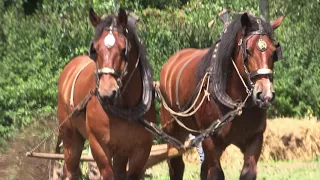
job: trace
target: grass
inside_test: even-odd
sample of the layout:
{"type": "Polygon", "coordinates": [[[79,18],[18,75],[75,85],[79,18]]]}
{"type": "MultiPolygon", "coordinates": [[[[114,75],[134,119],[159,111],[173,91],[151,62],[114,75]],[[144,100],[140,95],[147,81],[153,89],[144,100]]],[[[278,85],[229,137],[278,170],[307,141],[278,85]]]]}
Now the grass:
{"type": "MultiPolygon", "coordinates": [[[[258,180],[318,180],[320,176],[320,160],[314,160],[316,161],[304,162],[272,162],[268,163],[264,162],[260,162],[258,165],[258,180]]],[[[164,162],[147,170],[147,176],[146,180],[169,180],[168,169],[167,164],[164,162]]],[[[233,163],[235,164],[222,165],[223,167],[226,180],[234,180],[239,179],[241,169],[242,165],[239,163],[233,163]]],[[[186,168],[184,176],[184,180],[190,180],[199,179],[200,164],[190,163],[186,163],[186,168]]]]}

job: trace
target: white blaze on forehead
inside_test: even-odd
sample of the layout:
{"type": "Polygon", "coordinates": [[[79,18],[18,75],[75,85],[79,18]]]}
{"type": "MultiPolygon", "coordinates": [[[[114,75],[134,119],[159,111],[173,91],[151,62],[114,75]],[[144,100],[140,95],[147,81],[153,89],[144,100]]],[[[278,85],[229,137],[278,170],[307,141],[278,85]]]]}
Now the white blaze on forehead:
{"type": "Polygon", "coordinates": [[[110,33],[105,37],[104,42],[105,46],[108,48],[110,48],[114,46],[116,40],[115,39],[115,38],[112,33],[110,33]]]}

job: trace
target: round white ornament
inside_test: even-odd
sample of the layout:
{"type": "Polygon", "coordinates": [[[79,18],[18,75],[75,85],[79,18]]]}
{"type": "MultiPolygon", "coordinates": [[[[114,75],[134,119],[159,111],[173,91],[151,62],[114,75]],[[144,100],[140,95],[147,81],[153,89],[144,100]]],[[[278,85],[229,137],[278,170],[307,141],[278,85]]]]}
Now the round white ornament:
{"type": "Polygon", "coordinates": [[[105,37],[104,42],[105,46],[108,48],[110,48],[114,46],[115,42],[116,41],[114,36],[112,36],[114,35],[110,33],[105,37]]]}

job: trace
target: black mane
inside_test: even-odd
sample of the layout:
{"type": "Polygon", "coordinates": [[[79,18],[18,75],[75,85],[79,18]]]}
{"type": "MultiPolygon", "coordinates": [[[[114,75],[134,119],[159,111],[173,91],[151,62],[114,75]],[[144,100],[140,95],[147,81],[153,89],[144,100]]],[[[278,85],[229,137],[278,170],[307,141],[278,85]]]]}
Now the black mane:
{"type": "MultiPolygon", "coordinates": [[[[136,23],[136,19],[134,17],[130,16],[128,18],[127,28],[130,36],[133,41],[132,43],[135,43],[137,46],[138,50],[140,54],[140,63],[143,63],[140,65],[144,68],[147,68],[151,70],[152,69],[147,58],[147,54],[145,48],[141,42],[139,36],[137,32],[136,23]]],[[[151,77],[152,79],[152,70],[150,75],[151,77]]]]}
{"type": "MultiPolygon", "coordinates": [[[[221,39],[217,52],[217,57],[213,61],[212,56],[216,43],[213,44],[208,53],[204,56],[199,65],[196,74],[198,83],[206,72],[212,69],[211,76],[211,83],[210,92],[215,98],[226,95],[225,93],[229,71],[231,70],[231,58],[234,52],[237,38],[237,34],[242,31],[243,28],[241,22],[241,15],[238,15],[230,24],[227,28],[226,32],[222,34],[221,39]]],[[[257,22],[257,18],[250,15],[248,15],[252,25],[251,27],[246,29],[245,36],[250,32],[255,31],[260,29],[257,22]]],[[[265,32],[272,38],[273,36],[273,29],[270,23],[261,20],[261,23],[265,32]]]]}

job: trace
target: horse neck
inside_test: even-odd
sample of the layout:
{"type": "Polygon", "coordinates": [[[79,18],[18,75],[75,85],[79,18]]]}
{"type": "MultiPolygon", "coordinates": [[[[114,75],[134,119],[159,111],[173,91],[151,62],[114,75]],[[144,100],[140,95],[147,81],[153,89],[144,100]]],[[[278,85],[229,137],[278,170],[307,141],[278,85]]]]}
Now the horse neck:
{"type": "Polygon", "coordinates": [[[139,50],[135,43],[132,43],[132,46],[128,55],[128,72],[125,78],[124,79],[123,84],[125,89],[123,89],[122,99],[125,104],[129,106],[133,106],[140,102],[142,94],[142,84],[141,75],[139,67],[137,63],[139,63],[139,50]]]}

